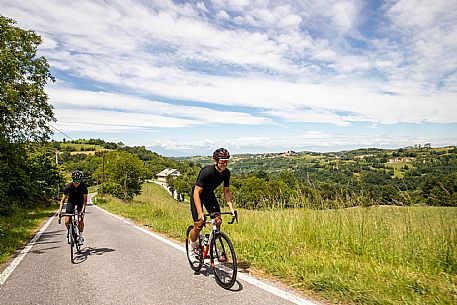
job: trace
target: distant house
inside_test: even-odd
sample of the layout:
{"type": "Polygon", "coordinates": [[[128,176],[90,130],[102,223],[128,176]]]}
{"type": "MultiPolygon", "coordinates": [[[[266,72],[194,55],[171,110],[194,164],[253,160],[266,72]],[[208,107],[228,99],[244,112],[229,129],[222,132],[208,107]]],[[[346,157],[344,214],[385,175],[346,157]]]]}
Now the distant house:
{"type": "Polygon", "coordinates": [[[298,156],[298,153],[294,151],[290,150],[282,154],[285,156],[298,156]]]}
{"type": "Polygon", "coordinates": [[[392,163],[407,162],[411,162],[415,161],[415,158],[409,157],[404,157],[400,158],[392,158],[388,160],[388,163],[392,163]]]}
{"type": "Polygon", "coordinates": [[[171,175],[173,177],[177,177],[181,175],[180,171],[176,169],[174,169],[166,168],[156,175],[157,180],[164,182],[166,182],[167,177],[171,175]]]}

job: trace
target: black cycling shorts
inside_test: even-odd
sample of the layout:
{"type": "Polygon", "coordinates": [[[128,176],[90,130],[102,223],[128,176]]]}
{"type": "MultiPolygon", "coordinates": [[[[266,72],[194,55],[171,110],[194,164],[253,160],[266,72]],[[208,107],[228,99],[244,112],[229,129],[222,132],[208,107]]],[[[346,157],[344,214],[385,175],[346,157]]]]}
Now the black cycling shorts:
{"type": "MultiPolygon", "coordinates": [[[[220,213],[221,212],[219,204],[215,195],[214,194],[211,196],[207,196],[203,199],[201,198],[202,205],[205,207],[206,211],[210,214],[216,212],[220,213]]],[[[190,206],[192,214],[193,220],[194,222],[198,221],[198,213],[194,203],[193,194],[194,193],[190,194],[190,206]]]]}
{"type": "Polygon", "coordinates": [[[78,211],[82,213],[83,203],[81,203],[75,204],[71,202],[67,202],[66,207],[66,213],[73,213],[75,209],[75,205],[76,206],[78,207],[78,211]]]}

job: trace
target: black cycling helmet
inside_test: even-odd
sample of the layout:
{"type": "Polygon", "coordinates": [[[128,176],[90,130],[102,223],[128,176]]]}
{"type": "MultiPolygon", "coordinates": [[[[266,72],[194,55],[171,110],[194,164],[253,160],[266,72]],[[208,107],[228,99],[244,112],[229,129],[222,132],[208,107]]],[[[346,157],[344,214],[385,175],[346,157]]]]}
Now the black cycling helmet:
{"type": "Polygon", "coordinates": [[[72,172],[72,176],[73,182],[81,182],[83,178],[83,172],[78,170],[76,170],[72,172]]]}
{"type": "Polygon", "coordinates": [[[213,152],[213,158],[216,162],[220,160],[229,160],[230,158],[230,153],[224,148],[219,148],[213,152]]]}

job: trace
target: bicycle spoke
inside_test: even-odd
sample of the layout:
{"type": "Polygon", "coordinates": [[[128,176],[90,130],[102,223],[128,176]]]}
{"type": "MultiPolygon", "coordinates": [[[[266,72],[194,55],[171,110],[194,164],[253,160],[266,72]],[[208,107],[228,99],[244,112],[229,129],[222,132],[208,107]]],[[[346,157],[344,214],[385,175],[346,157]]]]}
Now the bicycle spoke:
{"type": "Polygon", "coordinates": [[[186,233],[186,252],[187,256],[191,269],[195,271],[196,272],[200,270],[203,264],[203,263],[202,255],[199,247],[197,250],[198,255],[194,255],[194,253],[191,253],[191,247],[190,232],[193,228],[193,226],[189,226],[186,233]]]}
{"type": "Polygon", "coordinates": [[[216,236],[212,243],[211,253],[212,257],[212,264],[216,279],[216,280],[221,287],[228,289],[232,287],[236,280],[237,268],[236,262],[236,258],[234,250],[230,240],[223,232],[219,232],[216,236]]]}

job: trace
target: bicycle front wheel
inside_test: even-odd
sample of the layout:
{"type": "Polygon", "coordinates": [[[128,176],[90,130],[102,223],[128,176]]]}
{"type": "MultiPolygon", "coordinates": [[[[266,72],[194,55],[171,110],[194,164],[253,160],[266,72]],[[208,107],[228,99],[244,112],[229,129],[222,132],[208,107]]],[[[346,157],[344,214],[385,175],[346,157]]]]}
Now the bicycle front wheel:
{"type": "Polygon", "coordinates": [[[230,289],[234,284],[236,280],[237,272],[237,264],[235,252],[232,243],[226,234],[222,232],[218,232],[214,237],[211,242],[211,252],[210,250],[211,263],[215,276],[216,282],[222,287],[226,289],[230,289]]]}
{"type": "Polygon", "coordinates": [[[201,251],[196,251],[199,253],[192,253],[191,248],[191,244],[190,246],[191,241],[190,237],[190,233],[194,226],[192,225],[190,226],[189,226],[186,232],[186,250],[187,258],[189,262],[191,269],[197,272],[202,268],[203,263],[203,259],[201,253],[201,251]]]}
{"type": "Polygon", "coordinates": [[[79,242],[79,229],[77,225],[75,223],[73,227],[74,229],[74,241],[77,254],[78,253],[80,253],[81,244],[79,242]]]}
{"type": "Polygon", "coordinates": [[[74,230],[72,225],[71,224],[68,230],[68,234],[70,242],[71,260],[72,263],[74,263],[74,257],[75,245],[74,234],[74,230]]]}

